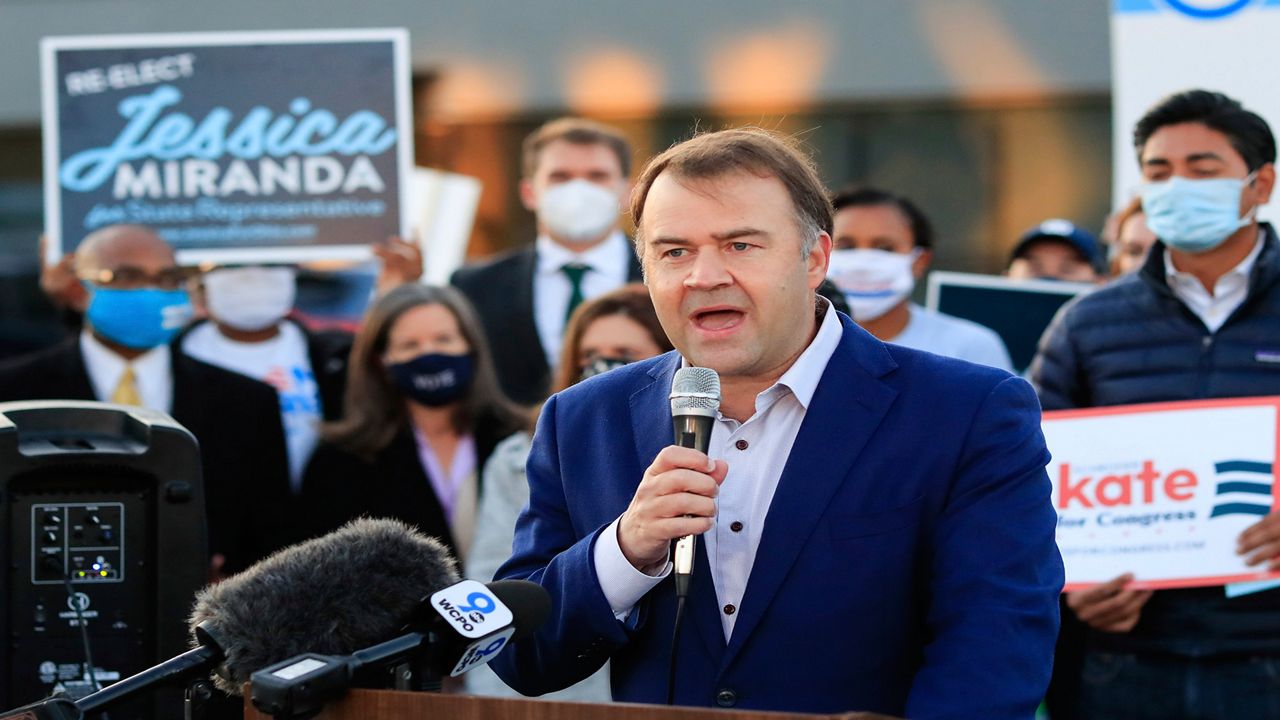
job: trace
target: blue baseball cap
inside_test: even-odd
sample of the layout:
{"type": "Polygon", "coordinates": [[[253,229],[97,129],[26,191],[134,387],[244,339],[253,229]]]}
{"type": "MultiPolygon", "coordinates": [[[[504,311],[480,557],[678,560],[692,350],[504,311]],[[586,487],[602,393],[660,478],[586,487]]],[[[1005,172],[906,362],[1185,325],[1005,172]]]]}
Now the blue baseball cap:
{"type": "Polygon", "coordinates": [[[1099,258],[1100,246],[1096,237],[1091,233],[1064,219],[1055,218],[1046,220],[1024,233],[1018,241],[1011,255],[1011,260],[1022,257],[1032,244],[1043,241],[1056,241],[1070,245],[1080,254],[1081,258],[1090,264],[1096,266],[1099,258]]]}

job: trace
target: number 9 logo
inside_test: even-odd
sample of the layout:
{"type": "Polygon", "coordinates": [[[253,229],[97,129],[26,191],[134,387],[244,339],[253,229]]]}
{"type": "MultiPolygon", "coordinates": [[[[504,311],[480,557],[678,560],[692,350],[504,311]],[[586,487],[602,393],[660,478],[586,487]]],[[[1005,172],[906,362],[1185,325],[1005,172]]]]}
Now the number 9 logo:
{"type": "Polygon", "coordinates": [[[481,592],[473,592],[467,596],[467,605],[461,606],[457,609],[464,613],[477,611],[484,614],[487,614],[496,610],[496,604],[494,600],[486,594],[481,592]]]}

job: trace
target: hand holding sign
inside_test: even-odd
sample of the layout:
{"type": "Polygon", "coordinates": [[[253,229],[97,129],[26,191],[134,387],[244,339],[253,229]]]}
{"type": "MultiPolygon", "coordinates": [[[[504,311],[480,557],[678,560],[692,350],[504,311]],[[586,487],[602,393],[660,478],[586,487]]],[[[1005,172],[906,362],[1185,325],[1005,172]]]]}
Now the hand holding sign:
{"type": "Polygon", "coordinates": [[[48,237],[42,234],[39,238],[38,253],[42,261],[39,281],[42,292],[59,308],[67,308],[80,312],[84,312],[88,299],[87,292],[76,275],[74,253],[65,253],[56,263],[46,263],[42,260],[47,257],[48,237]]]}
{"type": "Polygon", "coordinates": [[[400,285],[419,280],[423,273],[423,254],[414,237],[407,241],[395,236],[391,236],[381,243],[373,245],[373,252],[381,260],[382,266],[376,284],[377,292],[380,296],[400,285]]]}
{"type": "Polygon", "coordinates": [[[1154,591],[1127,589],[1128,584],[1135,578],[1130,572],[1106,582],[1087,589],[1066,593],[1066,604],[1082,622],[1099,631],[1113,633],[1129,632],[1138,622],[1142,609],[1154,591]]]}
{"type": "Polygon", "coordinates": [[[1246,563],[1253,567],[1267,562],[1267,569],[1273,571],[1280,570],[1280,513],[1272,512],[1256,523],[1245,529],[1240,535],[1238,541],[1237,554],[1247,556],[1246,563]]]}

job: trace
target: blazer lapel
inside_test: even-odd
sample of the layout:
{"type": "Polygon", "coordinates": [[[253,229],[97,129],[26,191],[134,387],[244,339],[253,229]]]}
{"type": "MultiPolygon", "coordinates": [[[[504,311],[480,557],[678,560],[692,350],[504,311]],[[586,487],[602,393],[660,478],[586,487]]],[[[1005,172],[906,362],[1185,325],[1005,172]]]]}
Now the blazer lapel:
{"type": "Polygon", "coordinates": [[[537,251],[531,247],[527,252],[521,253],[512,282],[510,297],[510,309],[513,319],[509,326],[515,336],[506,347],[518,350],[537,370],[537,376],[548,380],[550,369],[547,363],[545,349],[541,343],[534,314],[534,279],[537,269],[537,251]]]}
{"type": "Polygon", "coordinates": [[[65,350],[60,354],[64,363],[62,375],[67,381],[67,386],[63,389],[67,397],[77,399],[96,400],[95,392],[89,376],[78,336],[74,336],[67,341],[65,350]]]}
{"type": "Polygon", "coordinates": [[[170,415],[184,425],[202,425],[203,407],[198,395],[203,387],[196,361],[181,351],[178,344],[170,344],[171,357],[172,397],[170,415]]]}
{"type": "MultiPolygon", "coordinates": [[[[650,372],[653,382],[632,395],[630,402],[637,454],[641,468],[647,468],[659,451],[673,443],[673,427],[669,396],[672,380],[681,362],[679,354],[672,351],[663,362],[657,364],[650,372]]],[[[717,608],[718,603],[704,544],[699,541],[696,545],[696,556],[686,612],[711,657],[721,658],[726,646],[717,608]]]]}
{"type": "Polygon", "coordinates": [[[848,321],[844,321],[842,339],[826,368],[789,455],[765,521],[761,541],[722,666],[727,665],[746,642],[764,614],[837,489],[844,482],[861,451],[896,398],[897,391],[877,379],[896,367],[882,344],[848,321]]]}

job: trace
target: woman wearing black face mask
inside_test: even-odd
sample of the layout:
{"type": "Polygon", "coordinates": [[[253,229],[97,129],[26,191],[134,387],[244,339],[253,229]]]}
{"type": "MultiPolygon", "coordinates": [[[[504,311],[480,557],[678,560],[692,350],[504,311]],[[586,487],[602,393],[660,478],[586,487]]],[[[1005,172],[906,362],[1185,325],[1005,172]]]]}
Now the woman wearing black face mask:
{"type": "MultiPolygon", "coordinates": [[[[553,391],[557,392],[595,375],[672,350],[672,346],[660,324],[646,288],[639,284],[632,284],[585,302],[577,308],[567,324],[561,356],[553,383],[553,391]]],[[[517,515],[530,498],[525,469],[532,431],[532,427],[499,443],[486,470],[473,548],[466,564],[467,578],[488,581],[510,554],[517,515]]],[[[556,699],[601,702],[610,701],[607,666],[577,685],[547,696],[556,699]]],[[[517,697],[491,670],[481,667],[465,674],[467,689],[475,694],[517,697]]]]}
{"type": "Polygon", "coordinates": [[[302,504],[316,533],[325,532],[361,515],[399,518],[444,541],[459,558],[465,558],[471,543],[482,471],[497,442],[523,427],[525,414],[502,395],[479,323],[466,299],[453,288],[408,284],[391,291],[373,304],[356,338],[349,363],[344,417],[322,427],[323,442],[313,455],[304,476],[302,504]]]}

